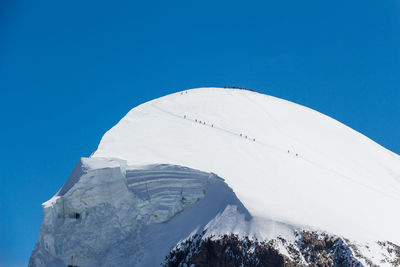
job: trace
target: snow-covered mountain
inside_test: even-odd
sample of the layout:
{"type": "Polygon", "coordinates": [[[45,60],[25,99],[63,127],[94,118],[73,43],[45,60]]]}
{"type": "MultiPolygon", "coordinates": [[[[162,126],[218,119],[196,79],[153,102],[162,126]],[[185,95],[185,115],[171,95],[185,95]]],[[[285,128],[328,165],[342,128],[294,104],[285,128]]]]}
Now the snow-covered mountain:
{"type": "Polygon", "coordinates": [[[44,216],[38,242],[31,255],[30,266],[186,266],[322,266],[400,266],[400,157],[359,133],[331,118],[308,108],[280,99],[247,90],[214,88],[203,88],[183,91],[148,102],[133,109],[116,125],[104,135],[97,149],[90,158],[82,158],[58,193],[44,204],[44,216]]]}

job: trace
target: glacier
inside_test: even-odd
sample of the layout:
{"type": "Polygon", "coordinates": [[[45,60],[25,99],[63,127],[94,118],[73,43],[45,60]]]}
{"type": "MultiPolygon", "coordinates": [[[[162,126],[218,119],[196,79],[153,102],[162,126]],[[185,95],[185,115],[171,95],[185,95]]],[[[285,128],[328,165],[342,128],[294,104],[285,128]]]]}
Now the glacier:
{"type": "MultiPolygon", "coordinates": [[[[186,242],[197,237],[216,239],[221,236],[234,235],[252,240],[275,240],[274,247],[288,259],[293,259],[290,246],[303,242],[306,231],[316,233],[317,238],[326,238],[324,233],[334,236],[340,250],[350,254],[348,262],[357,262],[366,266],[396,266],[395,247],[400,244],[400,157],[361,134],[335,120],[316,111],[294,103],[248,90],[213,88],[200,88],[187,90],[156,99],[134,108],[116,125],[104,135],[97,149],[90,157],[81,159],[61,189],[48,201],[43,204],[44,215],[38,241],[30,258],[29,266],[157,266],[163,263],[168,254],[186,242]]],[[[301,263],[307,265],[304,252],[299,250],[296,255],[301,263]]]]}
{"type": "Polygon", "coordinates": [[[157,266],[176,244],[190,236],[201,232],[207,224],[227,207],[234,207],[249,218],[248,212],[223,180],[214,174],[174,165],[159,165],[129,166],[122,160],[103,158],[82,158],[77,165],[65,184],[53,198],[43,204],[44,210],[44,217],[38,243],[35,248],[30,261],[30,266],[157,266]],[[178,215],[185,209],[185,216],[178,215]]]}

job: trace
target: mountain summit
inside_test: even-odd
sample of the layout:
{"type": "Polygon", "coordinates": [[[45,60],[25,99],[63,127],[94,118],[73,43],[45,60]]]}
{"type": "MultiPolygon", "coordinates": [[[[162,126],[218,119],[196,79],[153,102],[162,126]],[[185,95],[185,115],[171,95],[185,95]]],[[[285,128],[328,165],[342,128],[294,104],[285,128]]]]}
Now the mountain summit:
{"type": "Polygon", "coordinates": [[[116,125],[104,135],[97,149],[90,157],[81,159],[64,185],[54,197],[43,204],[44,216],[38,242],[31,256],[29,266],[186,266],[329,266],[400,266],[400,157],[357,132],[337,121],[316,111],[294,103],[248,90],[213,88],[201,88],[183,91],[153,100],[134,108],[116,125]]]}

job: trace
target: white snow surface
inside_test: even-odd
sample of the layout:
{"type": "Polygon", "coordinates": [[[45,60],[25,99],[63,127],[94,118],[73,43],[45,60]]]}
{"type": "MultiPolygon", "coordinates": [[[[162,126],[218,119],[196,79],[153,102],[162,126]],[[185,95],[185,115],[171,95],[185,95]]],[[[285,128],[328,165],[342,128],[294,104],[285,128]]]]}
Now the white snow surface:
{"type": "MultiPolygon", "coordinates": [[[[238,221],[224,223],[225,229],[216,232],[233,231],[252,233],[264,238],[269,225],[284,225],[283,229],[291,229],[289,225],[299,225],[330,232],[356,240],[388,240],[400,245],[400,157],[357,132],[337,121],[316,111],[288,101],[246,90],[214,88],[199,88],[180,92],[156,99],[134,108],[116,125],[104,135],[92,158],[113,158],[130,166],[161,164],[179,165],[210,173],[214,173],[225,180],[252,217],[248,223],[240,216],[226,216],[238,221]]],[[[170,199],[165,202],[166,207],[158,208],[160,217],[167,218],[181,209],[167,203],[176,203],[170,199]]],[[[224,220],[224,214],[235,214],[234,206],[229,206],[212,220],[224,220]]],[[[203,182],[194,181],[194,187],[201,187],[203,182]]],[[[141,187],[136,193],[141,194],[146,191],[141,187]]],[[[130,181],[140,184],[140,178],[130,181]]],[[[171,197],[160,195],[159,200],[171,197]]],[[[126,179],[129,185],[129,170],[126,179]]],[[[152,227],[162,227],[156,223],[152,227]]],[[[157,191],[157,185],[151,189],[157,191]]],[[[197,195],[203,194],[195,190],[197,195]]],[[[223,224],[215,224],[218,228],[223,224]]],[[[175,188],[175,193],[181,189],[175,188]]]]}

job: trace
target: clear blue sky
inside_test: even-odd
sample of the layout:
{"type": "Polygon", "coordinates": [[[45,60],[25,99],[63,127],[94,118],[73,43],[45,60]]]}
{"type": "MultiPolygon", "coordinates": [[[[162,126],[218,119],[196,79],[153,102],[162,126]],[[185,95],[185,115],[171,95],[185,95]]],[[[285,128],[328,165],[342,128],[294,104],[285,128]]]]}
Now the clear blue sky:
{"type": "Polygon", "coordinates": [[[398,154],[400,150],[400,2],[395,0],[359,1],[187,1],[40,1],[2,0],[0,4],[0,250],[0,266],[25,266],[37,239],[42,217],[41,203],[50,198],[62,185],[81,156],[90,156],[95,149],[102,135],[136,105],[160,96],[192,87],[233,85],[245,87],[302,104],[334,117],[398,154]]]}

